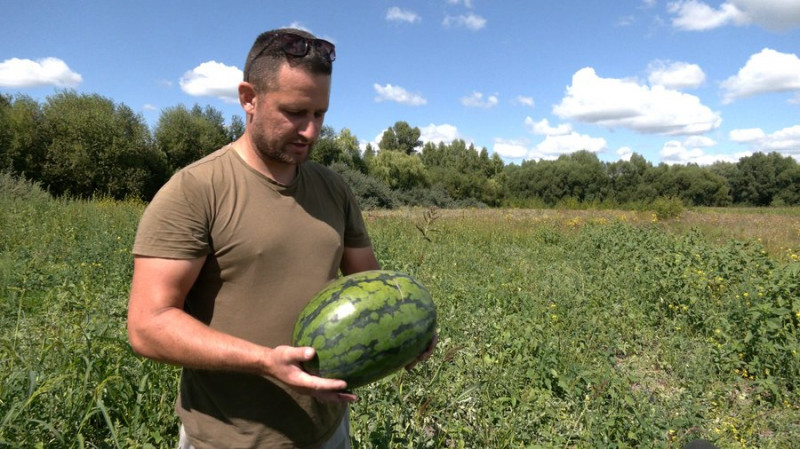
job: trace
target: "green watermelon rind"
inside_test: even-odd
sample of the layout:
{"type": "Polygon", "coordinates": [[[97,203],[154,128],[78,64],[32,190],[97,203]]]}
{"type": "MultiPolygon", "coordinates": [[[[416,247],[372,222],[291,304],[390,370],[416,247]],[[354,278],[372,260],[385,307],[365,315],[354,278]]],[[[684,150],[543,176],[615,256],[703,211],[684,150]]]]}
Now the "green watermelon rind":
{"type": "Polygon", "coordinates": [[[353,388],[374,382],[409,364],[422,354],[433,337],[436,326],[436,308],[427,289],[408,275],[391,270],[372,270],[343,277],[329,284],[312,299],[299,316],[293,332],[293,346],[313,346],[317,354],[315,360],[302,366],[310,373],[321,377],[343,379],[348,383],[348,388],[353,388]]]}

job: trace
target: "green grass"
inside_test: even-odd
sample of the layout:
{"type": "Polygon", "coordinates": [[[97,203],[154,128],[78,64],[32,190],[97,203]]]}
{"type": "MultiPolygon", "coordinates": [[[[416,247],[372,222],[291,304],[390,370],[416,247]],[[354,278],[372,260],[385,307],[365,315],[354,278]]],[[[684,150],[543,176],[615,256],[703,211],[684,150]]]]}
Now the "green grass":
{"type": "MultiPolygon", "coordinates": [[[[440,342],[434,357],[411,372],[398,373],[374,385],[357,389],[360,399],[352,408],[353,443],[355,448],[464,448],[677,447],[692,439],[707,438],[726,448],[788,448],[800,439],[800,363],[797,331],[800,308],[800,263],[771,253],[755,238],[728,238],[703,231],[704,210],[692,217],[700,226],[650,220],[650,214],[507,210],[430,212],[408,210],[366,215],[382,267],[410,273],[429,288],[439,308],[440,342]]],[[[175,447],[178,424],[173,411],[178,372],[176,368],[146,361],[132,354],[125,336],[125,317],[132,259],[129,251],[143,204],[132,202],[53,200],[35,190],[0,182],[0,274],[0,447],[175,447]]]]}

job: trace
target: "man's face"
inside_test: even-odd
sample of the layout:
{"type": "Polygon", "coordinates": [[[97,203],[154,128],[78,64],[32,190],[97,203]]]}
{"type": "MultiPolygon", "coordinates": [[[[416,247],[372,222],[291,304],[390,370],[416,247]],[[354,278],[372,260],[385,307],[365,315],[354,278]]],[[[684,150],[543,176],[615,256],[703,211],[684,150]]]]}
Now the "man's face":
{"type": "Polygon", "coordinates": [[[296,165],[305,161],[309,156],[322,128],[325,113],[328,109],[331,79],[330,75],[315,75],[300,69],[294,69],[284,63],[278,74],[276,86],[269,91],[258,94],[250,125],[252,129],[253,142],[259,155],[265,163],[278,163],[296,165]]]}

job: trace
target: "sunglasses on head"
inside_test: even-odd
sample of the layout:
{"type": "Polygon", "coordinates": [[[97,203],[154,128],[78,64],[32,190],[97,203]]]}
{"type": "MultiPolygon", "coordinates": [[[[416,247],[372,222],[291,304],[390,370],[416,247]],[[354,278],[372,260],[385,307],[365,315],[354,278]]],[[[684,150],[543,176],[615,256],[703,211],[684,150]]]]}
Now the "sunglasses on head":
{"type": "Polygon", "coordinates": [[[277,33],[273,39],[252,59],[253,61],[262,55],[267,49],[271,47],[274,40],[277,40],[282,51],[288,55],[295,57],[303,57],[307,55],[313,45],[316,49],[316,51],[326,59],[330,64],[336,59],[335,46],[330,42],[322,39],[308,38],[292,33],[277,33]]]}

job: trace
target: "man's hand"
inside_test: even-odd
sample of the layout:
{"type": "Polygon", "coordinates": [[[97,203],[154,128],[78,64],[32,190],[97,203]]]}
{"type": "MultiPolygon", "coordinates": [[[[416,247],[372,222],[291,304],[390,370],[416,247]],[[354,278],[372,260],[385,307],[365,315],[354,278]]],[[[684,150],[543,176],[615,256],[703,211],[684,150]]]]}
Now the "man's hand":
{"type": "Polygon", "coordinates": [[[354,402],[358,399],[354,394],[344,391],[347,386],[345,380],[324,378],[310,375],[302,369],[300,363],[312,360],[315,355],[314,348],[307,347],[278,346],[268,352],[268,363],[270,375],[303,394],[311,395],[325,401],[334,402],[354,402]]]}
{"type": "Polygon", "coordinates": [[[438,340],[438,333],[434,331],[434,334],[431,340],[425,350],[420,356],[405,367],[408,371],[412,369],[420,362],[425,361],[430,357],[434,350],[437,344],[438,340]]]}

